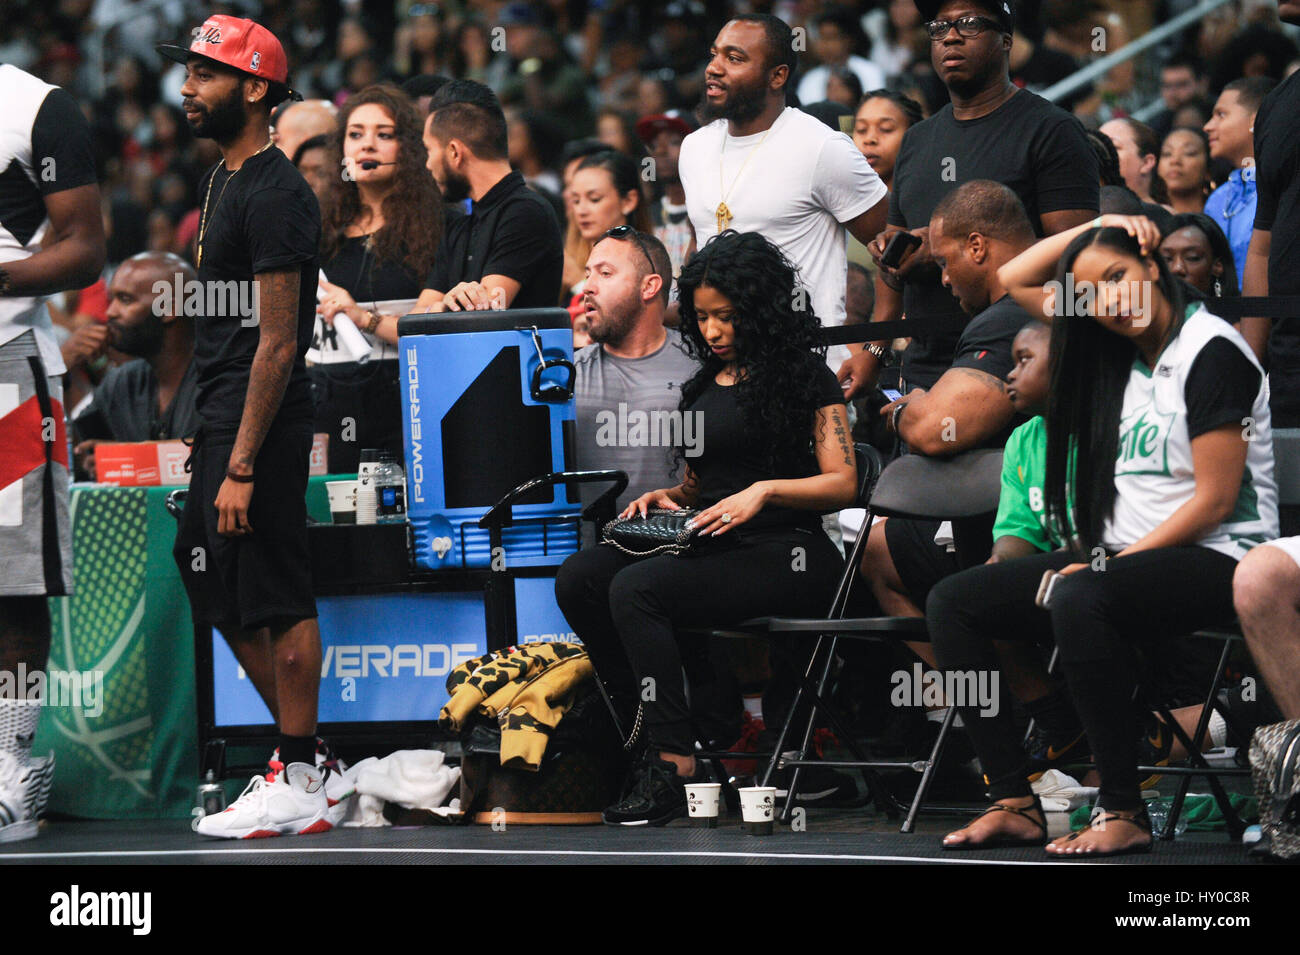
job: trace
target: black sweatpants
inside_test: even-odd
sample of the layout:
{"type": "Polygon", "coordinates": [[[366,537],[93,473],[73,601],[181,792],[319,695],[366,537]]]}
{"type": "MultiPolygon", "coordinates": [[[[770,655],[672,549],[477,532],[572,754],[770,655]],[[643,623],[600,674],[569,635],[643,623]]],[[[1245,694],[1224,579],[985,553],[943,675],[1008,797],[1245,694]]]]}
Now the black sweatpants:
{"type": "MultiPolygon", "coordinates": [[[[1033,603],[1045,571],[1072,563],[1070,554],[1057,552],[971,568],[937,583],[927,600],[926,615],[937,662],[943,671],[998,671],[993,641],[1056,643],[1073,702],[1086,731],[1101,779],[1099,804],[1111,811],[1128,811],[1142,806],[1136,770],[1138,733],[1131,701],[1138,679],[1133,644],[1179,635],[1233,619],[1232,578],[1237,560],[1205,547],[1161,548],[1106,560],[1104,570],[1083,569],[1057,585],[1047,612],[1033,603]]],[[[997,715],[981,716],[977,705],[958,708],[989,782],[994,800],[1030,794],[1025,754],[1013,727],[1003,681],[1000,677],[997,715]]]]}
{"type": "Polygon", "coordinates": [[[682,628],[716,627],[764,615],[819,616],[826,612],[844,562],[842,554],[821,529],[785,528],[746,532],[741,528],[714,540],[702,541],[692,554],[635,559],[604,543],[572,555],[561,567],[556,580],[556,600],[610,691],[643,702],[646,737],[653,748],[684,755],[693,753],[695,740],[691,729],[676,631],[682,628]]]}

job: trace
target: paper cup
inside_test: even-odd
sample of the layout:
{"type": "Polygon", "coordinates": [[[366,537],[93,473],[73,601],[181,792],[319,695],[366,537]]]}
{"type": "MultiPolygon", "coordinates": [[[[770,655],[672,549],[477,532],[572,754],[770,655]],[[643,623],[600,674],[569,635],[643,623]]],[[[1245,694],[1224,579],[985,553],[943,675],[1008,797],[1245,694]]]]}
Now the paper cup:
{"type": "Polygon", "coordinates": [[[773,831],[774,810],[776,793],[775,787],[743,787],[738,790],[740,797],[744,826],[751,835],[770,835],[773,831]]]}
{"type": "Polygon", "coordinates": [[[358,482],[354,480],[326,481],[329,503],[333,524],[355,524],[357,520],[357,490],[358,482]]]}
{"type": "Polygon", "coordinates": [[[699,783],[685,785],[690,821],[692,826],[708,828],[716,828],[719,811],[720,783],[699,783]]]}
{"type": "Polygon", "coordinates": [[[359,465],[356,498],[356,524],[377,524],[377,502],[373,474],[378,466],[379,450],[368,449],[363,451],[359,465]]]}

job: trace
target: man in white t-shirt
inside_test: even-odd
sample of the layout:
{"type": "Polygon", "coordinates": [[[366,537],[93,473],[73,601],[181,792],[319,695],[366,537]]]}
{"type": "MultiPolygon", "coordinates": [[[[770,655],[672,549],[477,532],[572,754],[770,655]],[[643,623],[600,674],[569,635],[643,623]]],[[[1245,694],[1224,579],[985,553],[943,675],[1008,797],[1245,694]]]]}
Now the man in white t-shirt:
{"type": "MultiPolygon", "coordinates": [[[[785,106],[787,88],[797,67],[791,28],[777,17],[749,13],[730,20],[714,39],[705,73],[705,94],[699,113],[708,124],[683,140],[678,164],[697,249],[720,231],[760,232],[777,244],[796,267],[814,312],[826,327],[844,324],[847,265],[845,229],[866,244],[884,227],[887,213],[886,187],[850,140],[804,112],[785,106]]],[[[843,345],[828,349],[828,364],[835,370],[850,353],[843,345]]]]}

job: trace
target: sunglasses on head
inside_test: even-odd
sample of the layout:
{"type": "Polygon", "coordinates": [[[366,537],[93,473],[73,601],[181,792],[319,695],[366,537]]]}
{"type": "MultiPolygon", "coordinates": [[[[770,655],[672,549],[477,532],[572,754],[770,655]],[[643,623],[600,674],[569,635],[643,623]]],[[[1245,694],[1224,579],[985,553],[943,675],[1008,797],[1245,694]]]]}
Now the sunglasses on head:
{"type": "Polygon", "coordinates": [[[629,240],[633,241],[643,254],[652,272],[656,271],[650,251],[644,243],[638,230],[628,225],[620,225],[606,231],[601,238],[611,238],[624,241],[629,240]]]}

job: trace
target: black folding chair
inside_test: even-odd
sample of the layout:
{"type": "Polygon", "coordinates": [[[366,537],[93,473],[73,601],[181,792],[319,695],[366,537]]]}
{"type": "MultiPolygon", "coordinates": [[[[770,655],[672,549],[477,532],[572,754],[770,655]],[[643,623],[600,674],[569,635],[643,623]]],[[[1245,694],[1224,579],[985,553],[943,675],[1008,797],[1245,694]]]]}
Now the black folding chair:
{"type": "Polygon", "coordinates": [[[957,712],[950,707],[927,760],[873,760],[858,745],[843,718],[826,698],[839,639],[886,641],[928,641],[924,619],[887,616],[862,618],[844,618],[852,587],[858,578],[861,558],[875,516],[962,521],[991,514],[996,508],[1000,489],[1001,449],[982,449],[945,459],[906,454],[880,472],[880,457],[871,447],[857,446],[860,473],[871,467],[880,475],[873,486],[863,481],[859,503],[865,510],[863,523],[849,554],[828,614],[823,618],[766,617],[749,620],[719,633],[776,636],[817,635],[817,641],[761,780],[766,786],[777,768],[793,768],[782,820],[788,822],[796,802],[800,772],[806,766],[861,770],[874,803],[891,818],[897,818],[903,807],[878,777],[881,770],[906,769],[921,772],[921,779],[900,831],[913,832],[915,818],[924,801],[957,712]],[[807,758],[818,714],[825,716],[855,759],[851,760],[812,760],[807,758]],[[800,743],[793,759],[783,755],[801,704],[808,700],[809,710],[800,743]]]}

